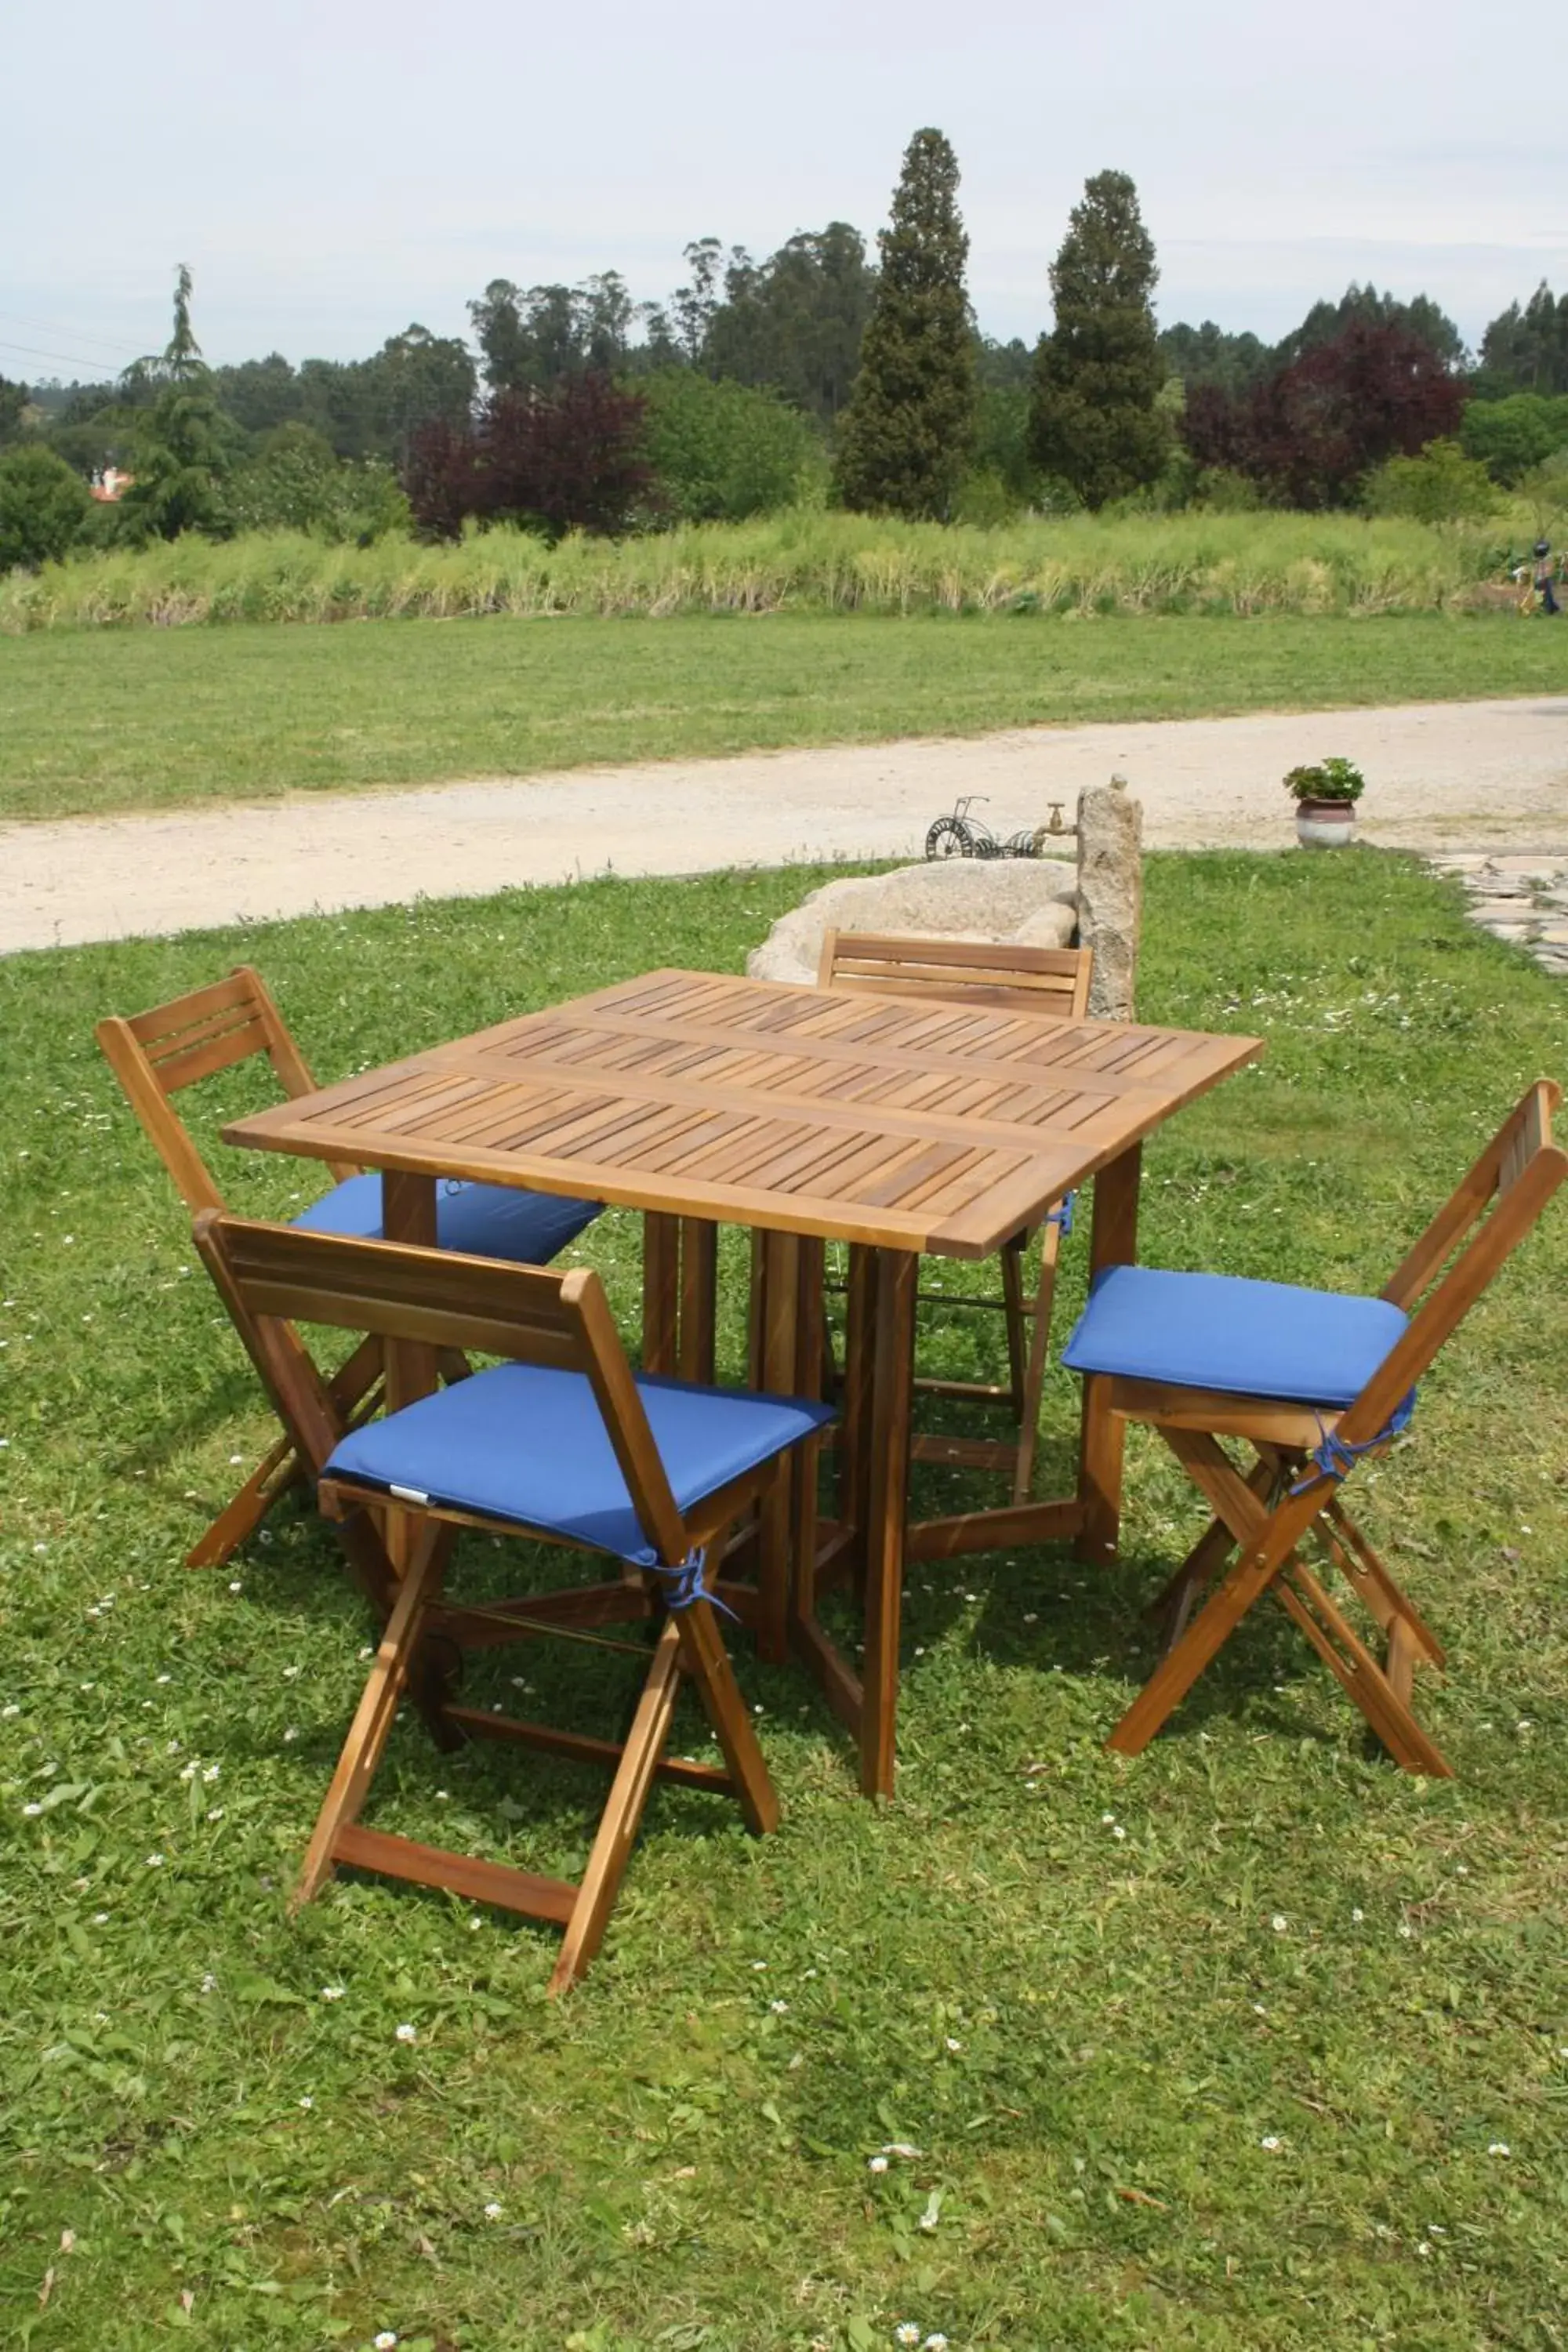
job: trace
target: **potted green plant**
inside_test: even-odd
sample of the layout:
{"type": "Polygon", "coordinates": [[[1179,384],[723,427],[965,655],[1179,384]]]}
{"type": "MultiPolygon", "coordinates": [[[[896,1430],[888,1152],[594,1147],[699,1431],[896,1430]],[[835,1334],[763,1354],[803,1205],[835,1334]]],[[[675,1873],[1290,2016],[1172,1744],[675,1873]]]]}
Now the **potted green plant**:
{"type": "Polygon", "coordinates": [[[1297,803],[1297,835],[1303,846],[1343,846],[1353,838],[1356,803],[1364,790],[1364,779],[1360,770],[1347,758],[1332,757],[1314,765],[1295,766],[1282,781],[1297,803]]]}

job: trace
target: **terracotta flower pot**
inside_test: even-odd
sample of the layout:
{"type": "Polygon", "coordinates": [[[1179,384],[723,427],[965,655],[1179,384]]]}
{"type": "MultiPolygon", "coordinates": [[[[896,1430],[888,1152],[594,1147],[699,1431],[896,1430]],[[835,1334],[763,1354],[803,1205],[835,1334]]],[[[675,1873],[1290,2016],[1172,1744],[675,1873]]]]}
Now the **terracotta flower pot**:
{"type": "Polygon", "coordinates": [[[1355,806],[1352,802],[1342,800],[1302,799],[1297,803],[1296,826],[1299,842],[1306,847],[1341,847],[1354,838],[1355,806]]]}

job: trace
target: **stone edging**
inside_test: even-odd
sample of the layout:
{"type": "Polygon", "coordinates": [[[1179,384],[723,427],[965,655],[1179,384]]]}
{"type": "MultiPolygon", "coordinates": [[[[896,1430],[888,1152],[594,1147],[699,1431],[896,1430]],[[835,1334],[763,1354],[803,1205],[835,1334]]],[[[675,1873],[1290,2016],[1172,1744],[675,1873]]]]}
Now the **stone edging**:
{"type": "Polygon", "coordinates": [[[1501,855],[1448,853],[1431,855],[1426,861],[1436,871],[1458,877],[1467,894],[1468,917],[1497,939],[1524,947],[1542,968],[1558,978],[1568,978],[1568,860],[1560,854],[1501,855]]]}

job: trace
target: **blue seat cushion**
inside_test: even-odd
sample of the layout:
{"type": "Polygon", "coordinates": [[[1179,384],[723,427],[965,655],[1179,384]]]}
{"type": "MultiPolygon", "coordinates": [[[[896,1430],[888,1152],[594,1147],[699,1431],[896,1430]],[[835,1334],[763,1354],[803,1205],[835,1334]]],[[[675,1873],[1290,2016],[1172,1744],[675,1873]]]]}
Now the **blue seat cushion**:
{"type": "Polygon", "coordinates": [[[1079,1372],[1112,1374],[1173,1385],[1335,1408],[1349,1406],[1407,1328],[1405,1313],[1388,1301],[1225,1276],[1165,1271],[1128,1265],[1106,1268],[1094,1281],[1086,1308],[1062,1353],[1062,1363],[1079,1372]]]}
{"type": "MultiPolygon", "coordinates": [[[[462,1380],[351,1433],[334,1449],[325,1471],[447,1506],[554,1533],[643,1567],[656,1559],[637,1516],[595,1396],[585,1375],[539,1366],[505,1362],[462,1380]]],[[[833,1417],[827,1406],[764,1393],[710,1388],[647,1376],[636,1381],[678,1506],[682,1511],[787,1448],[833,1417]]]]}
{"type": "MultiPolygon", "coordinates": [[[[599,1213],[602,1203],[513,1188],[442,1178],[437,1185],[437,1239],[439,1247],[469,1255],[534,1265],[546,1265],[599,1213]]],[[[291,1222],[300,1229],[373,1240],[383,1238],[382,1179],[376,1172],[348,1178],[291,1222]]]]}

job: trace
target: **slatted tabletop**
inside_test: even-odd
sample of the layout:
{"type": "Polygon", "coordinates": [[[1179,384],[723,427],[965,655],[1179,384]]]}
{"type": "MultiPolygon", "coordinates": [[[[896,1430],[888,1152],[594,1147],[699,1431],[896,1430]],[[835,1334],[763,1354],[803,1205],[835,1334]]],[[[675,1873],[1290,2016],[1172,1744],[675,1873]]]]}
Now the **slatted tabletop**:
{"type": "Polygon", "coordinates": [[[1130,1024],[1062,1024],[1016,1012],[798,988],[721,975],[662,971],[495,1027],[238,1121],[225,1130],[228,1142],[384,1169],[511,1183],[763,1228],[958,1257],[984,1256],[1076,1184],[1259,1053],[1260,1040],[1130,1024]]]}

